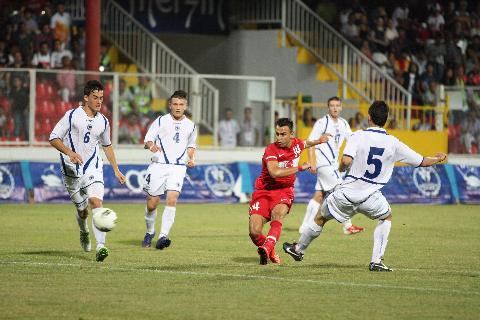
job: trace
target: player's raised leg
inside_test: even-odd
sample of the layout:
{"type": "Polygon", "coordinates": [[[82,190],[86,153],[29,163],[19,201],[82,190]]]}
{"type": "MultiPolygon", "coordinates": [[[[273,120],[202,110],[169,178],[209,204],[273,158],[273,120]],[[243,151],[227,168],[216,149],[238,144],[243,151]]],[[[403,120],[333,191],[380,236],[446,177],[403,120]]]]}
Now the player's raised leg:
{"type": "Polygon", "coordinates": [[[313,240],[320,236],[323,230],[324,225],[333,218],[328,211],[328,207],[325,200],[322,204],[321,210],[317,213],[313,220],[305,227],[297,242],[290,243],[286,242],[282,245],[285,252],[291,256],[295,261],[299,261],[303,260],[304,255],[305,251],[313,240]]]}

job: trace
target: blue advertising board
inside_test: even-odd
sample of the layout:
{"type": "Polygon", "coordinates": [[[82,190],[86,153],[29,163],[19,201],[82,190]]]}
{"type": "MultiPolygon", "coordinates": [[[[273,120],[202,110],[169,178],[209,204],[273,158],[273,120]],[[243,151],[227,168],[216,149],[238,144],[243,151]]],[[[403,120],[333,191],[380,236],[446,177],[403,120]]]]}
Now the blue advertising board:
{"type": "Polygon", "coordinates": [[[21,166],[19,162],[12,163],[0,163],[0,203],[17,202],[26,202],[26,189],[24,184],[24,180],[22,174],[21,166]]]}
{"type": "MultiPolygon", "coordinates": [[[[382,192],[390,203],[450,204],[455,203],[480,204],[480,167],[453,165],[438,165],[429,168],[395,167],[391,180],[382,188],[382,192]]],[[[254,187],[255,180],[261,172],[261,165],[254,163],[241,163],[200,165],[192,169],[188,168],[179,202],[196,203],[229,203],[246,202],[254,187]]],[[[44,203],[70,202],[70,198],[64,187],[58,163],[28,162],[0,163],[0,203],[13,202],[27,202],[28,190],[32,189],[35,202],[44,203]]],[[[145,202],[145,195],[142,188],[148,165],[120,165],[120,169],[125,175],[127,181],[125,185],[120,185],[115,177],[111,166],[105,164],[104,169],[105,195],[103,200],[121,202],[145,202]]],[[[295,183],[295,203],[307,203],[315,191],[316,176],[305,171],[297,174],[297,179],[295,183]]]]}
{"type": "Polygon", "coordinates": [[[480,167],[457,165],[453,167],[457,185],[458,190],[459,202],[467,204],[476,204],[480,203],[480,167]]]}

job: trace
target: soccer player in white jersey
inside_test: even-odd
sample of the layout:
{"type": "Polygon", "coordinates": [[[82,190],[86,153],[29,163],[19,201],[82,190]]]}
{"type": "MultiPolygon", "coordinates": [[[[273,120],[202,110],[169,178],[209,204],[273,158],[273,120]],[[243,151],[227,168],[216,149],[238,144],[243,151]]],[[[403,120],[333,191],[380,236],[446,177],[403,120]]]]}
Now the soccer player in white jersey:
{"type": "Polygon", "coordinates": [[[173,225],[176,211],[176,204],[182,188],[187,166],[191,168],[195,166],[195,158],[197,131],[194,123],[184,115],[188,101],[186,92],[179,90],[173,93],[168,102],[170,113],[159,117],[152,123],[144,139],[146,149],[150,150],[153,154],[145,179],[144,190],[147,194],[147,202],[145,210],[146,233],[141,247],[150,247],[155,234],[155,222],[157,213],[156,209],[160,201],[160,196],[166,193],[166,205],[163,212],[160,233],[155,247],[161,250],[170,246],[171,240],[167,237],[173,225]]]}
{"type": "MultiPolygon", "coordinates": [[[[338,170],[338,157],[340,148],[345,140],[352,132],[348,122],[340,116],[342,109],[341,99],[335,96],[330,98],[327,103],[328,109],[328,114],[316,121],[310,134],[308,140],[312,141],[317,139],[324,134],[329,134],[332,138],[326,143],[315,146],[317,147],[308,149],[308,157],[310,165],[310,172],[318,175],[313,198],[309,201],[302,224],[299,229],[301,234],[309,221],[312,221],[319,210],[325,195],[332,191],[334,187],[342,182],[342,178],[338,170]]],[[[365,229],[352,224],[351,219],[347,219],[343,224],[343,229],[345,234],[355,234],[363,231],[365,229]]]]}
{"type": "Polygon", "coordinates": [[[301,261],[304,256],[304,252],[311,242],[320,235],[326,222],[332,219],[342,222],[350,218],[357,212],[361,213],[372,219],[379,220],[374,232],[373,252],[369,266],[369,271],[393,271],[382,262],[389,236],[392,218],[391,207],[380,190],[390,180],[395,162],[402,162],[414,166],[431,166],[445,160],[447,155],[439,152],[433,157],[423,157],[393,136],[389,135],[383,128],[388,118],[388,105],[382,101],[376,101],[370,106],[368,121],[370,127],[365,130],[357,131],[349,138],[342,157],[339,169],[341,172],[347,171],[345,179],[331,194],[327,196],[315,218],[302,233],[298,243],[283,243],[284,251],[297,261],[301,261]]]}
{"type": "MultiPolygon", "coordinates": [[[[102,145],[104,152],[114,171],[116,177],[121,184],[125,184],[125,177],[119,170],[110,139],[110,126],[106,117],[100,111],[103,100],[103,87],[100,82],[93,80],[87,82],[84,88],[84,104],[74,109],[67,111],[54,128],[49,138],[50,144],[60,152],[61,169],[65,186],[78,211],[76,216],[80,231],[80,243],[85,252],[92,250],[87,222],[89,203],[93,214],[101,210],[104,193],[103,169],[103,162],[100,156],[98,143],[102,145]]],[[[92,226],[96,242],[96,261],[102,262],[108,255],[109,251],[105,246],[106,233],[97,229],[92,222],[92,226]]]]}

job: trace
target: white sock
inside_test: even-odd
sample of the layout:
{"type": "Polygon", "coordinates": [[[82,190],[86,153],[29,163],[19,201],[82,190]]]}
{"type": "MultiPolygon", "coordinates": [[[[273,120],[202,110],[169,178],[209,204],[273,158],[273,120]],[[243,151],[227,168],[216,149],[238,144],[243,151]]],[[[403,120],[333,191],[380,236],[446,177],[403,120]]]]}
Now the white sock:
{"type": "Polygon", "coordinates": [[[148,211],[148,209],[149,208],[145,207],[145,215],[146,227],[147,233],[152,234],[152,236],[155,232],[155,222],[157,214],[157,210],[155,209],[152,211],[148,211]]]}
{"type": "Polygon", "coordinates": [[[352,226],[352,224],[351,219],[350,219],[346,220],[346,221],[341,224],[343,224],[343,228],[346,230],[352,226]]]}
{"type": "Polygon", "coordinates": [[[323,229],[323,227],[318,225],[314,222],[310,223],[309,223],[300,236],[300,237],[298,241],[298,249],[302,252],[307,248],[312,241],[320,235],[323,229]]]}
{"type": "Polygon", "coordinates": [[[174,222],[176,210],[176,207],[166,206],[165,205],[164,211],[162,215],[162,218],[161,231],[159,235],[159,238],[163,236],[167,237],[174,222]]]}
{"type": "MultiPolygon", "coordinates": [[[[97,229],[94,224],[92,218],[92,227],[96,241],[96,248],[97,250],[105,246],[106,234],[106,232],[103,232],[97,229]]],[[[94,208],[96,209],[92,209],[92,216],[97,212],[101,210],[103,208],[94,208]]]]}
{"type": "Polygon", "coordinates": [[[302,223],[302,227],[307,226],[314,218],[320,207],[320,203],[319,203],[313,199],[311,199],[308,204],[307,207],[305,215],[302,223]]]}
{"type": "Polygon", "coordinates": [[[89,232],[88,223],[87,225],[87,220],[86,218],[84,219],[79,216],[78,212],[77,210],[76,216],[77,222],[79,226],[81,232],[89,232]]]}
{"type": "Polygon", "coordinates": [[[387,220],[380,220],[377,225],[374,232],[374,244],[373,246],[371,262],[378,263],[381,261],[381,257],[384,255],[385,251],[388,241],[388,237],[390,232],[391,226],[391,221],[387,220]]]}

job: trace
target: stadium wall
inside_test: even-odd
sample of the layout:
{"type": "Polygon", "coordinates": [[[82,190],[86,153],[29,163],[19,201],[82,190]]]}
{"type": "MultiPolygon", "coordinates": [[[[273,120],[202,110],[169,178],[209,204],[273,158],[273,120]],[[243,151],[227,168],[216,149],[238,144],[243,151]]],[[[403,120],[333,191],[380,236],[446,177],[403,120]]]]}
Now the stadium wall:
{"type": "Polygon", "coordinates": [[[158,34],[158,37],[176,52],[182,52],[182,58],[200,73],[211,74],[226,74],[272,76],[276,77],[276,97],[295,97],[299,91],[312,97],[314,101],[325,101],[330,97],[337,94],[338,82],[320,82],[316,80],[316,69],[309,64],[297,64],[297,48],[291,48],[279,47],[277,41],[278,30],[237,30],[232,32],[227,36],[211,36],[187,34],[158,34]]]}

